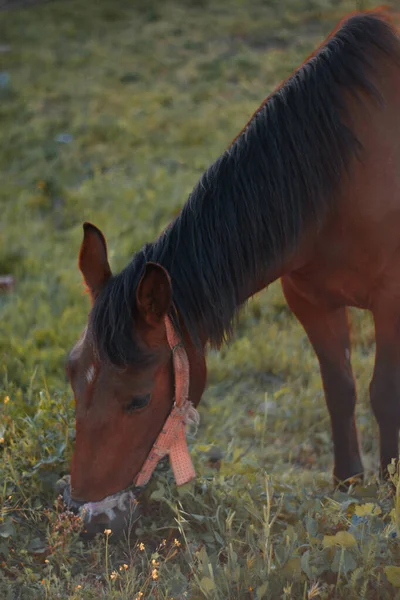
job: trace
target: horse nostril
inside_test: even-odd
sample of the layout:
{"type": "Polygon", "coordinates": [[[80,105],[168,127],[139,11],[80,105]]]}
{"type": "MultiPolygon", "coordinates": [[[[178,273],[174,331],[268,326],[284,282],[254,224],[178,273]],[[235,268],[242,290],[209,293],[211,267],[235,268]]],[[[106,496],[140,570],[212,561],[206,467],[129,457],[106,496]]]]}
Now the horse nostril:
{"type": "Polygon", "coordinates": [[[72,497],[70,494],[70,502],[75,505],[80,507],[86,503],[86,501],[84,500],[78,499],[80,498],[72,497]]]}
{"type": "Polygon", "coordinates": [[[67,506],[68,510],[75,514],[75,515],[79,515],[80,511],[81,505],[76,504],[70,501],[67,506]]]}
{"type": "Polygon", "coordinates": [[[85,503],[85,501],[78,500],[74,498],[70,497],[69,504],[68,502],[69,509],[73,511],[74,512],[79,512],[79,510],[85,503]]]}

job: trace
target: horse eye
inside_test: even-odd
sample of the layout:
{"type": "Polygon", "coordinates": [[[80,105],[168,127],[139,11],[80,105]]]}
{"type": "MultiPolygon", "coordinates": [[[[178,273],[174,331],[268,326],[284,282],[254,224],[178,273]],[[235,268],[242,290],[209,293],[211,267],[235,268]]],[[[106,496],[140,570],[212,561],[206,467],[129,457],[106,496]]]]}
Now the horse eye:
{"type": "Polygon", "coordinates": [[[124,410],[129,413],[146,406],[150,400],[151,394],[149,393],[150,394],[145,394],[133,397],[129,402],[125,405],[124,410]]]}

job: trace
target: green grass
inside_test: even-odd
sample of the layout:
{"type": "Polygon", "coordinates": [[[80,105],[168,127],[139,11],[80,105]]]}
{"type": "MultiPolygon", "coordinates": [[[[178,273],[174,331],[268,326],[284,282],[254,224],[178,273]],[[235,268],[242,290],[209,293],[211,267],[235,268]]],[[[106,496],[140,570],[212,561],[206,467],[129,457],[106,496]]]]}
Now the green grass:
{"type": "Polygon", "coordinates": [[[73,0],[0,13],[0,70],[9,74],[0,87],[1,144],[0,149],[0,273],[13,273],[18,282],[14,293],[0,297],[0,599],[204,599],[400,599],[399,571],[386,568],[400,564],[400,506],[376,480],[378,451],[377,428],[369,407],[368,390],[373,364],[374,341],[371,317],[353,310],[354,365],[359,391],[357,414],[367,475],[366,484],[343,494],[331,489],[332,458],[329,419],[324,402],[317,362],[303,331],[286,307],[278,283],[252,300],[244,311],[231,346],[209,356],[209,384],[200,408],[202,425],[190,448],[198,474],[196,482],[178,491],[166,466],[154,477],[143,499],[144,515],[132,540],[115,543],[106,534],[86,545],[79,538],[79,524],[63,513],[55,498],[54,483],[68,470],[74,441],[74,407],[64,376],[64,358],[86,322],[88,304],[76,264],[84,220],[91,220],[107,233],[113,270],[119,270],[145,241],[152,241],[179,210],[201,173],[224,149],[268,93],[300,63],[355,4],[346,0],[158,1],[153,0],[80,2],[73,0]]]}

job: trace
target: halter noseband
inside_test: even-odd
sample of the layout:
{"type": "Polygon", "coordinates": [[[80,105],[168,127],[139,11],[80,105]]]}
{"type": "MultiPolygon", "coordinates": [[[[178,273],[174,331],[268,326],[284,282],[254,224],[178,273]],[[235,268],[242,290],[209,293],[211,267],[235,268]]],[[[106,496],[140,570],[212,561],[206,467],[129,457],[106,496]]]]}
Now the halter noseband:
{"type": "Polygon", "coordinates": [[[140,487],[146,485],[159,461],[168,454],[176,482],[179,487],[195,478],[195,471],[188,451],[185,428],[190,421],[198,421],[197,411],[188,399],[189,385],[189,361],[182,341],[174,328],[170,318],[166,316],[165,321],[167,338],[172,354],[175,382],[175,400],[171,411],[147,458],[135,480],[135,486],[140,487]]]}

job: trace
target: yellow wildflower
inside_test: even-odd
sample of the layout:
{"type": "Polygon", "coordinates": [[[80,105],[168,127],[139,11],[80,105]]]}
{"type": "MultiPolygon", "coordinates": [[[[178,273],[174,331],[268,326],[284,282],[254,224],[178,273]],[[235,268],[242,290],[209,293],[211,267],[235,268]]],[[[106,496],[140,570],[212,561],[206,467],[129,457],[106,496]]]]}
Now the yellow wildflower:
{"type": "Polygon", "coordinates": [[[118,572],[114,570],[111,574],[110,577],[111,580],[115,580],[118,576],[118,572]]]}
{"type": "Polygon", "coordinates": [[[156,568],[155,567],[152,571],[152,578],[153,580],[157,580],[158,578],[158,572],[156,568]]]}
{"type": "Polygon", "coordinates": [[[108,536],[112,533],[112,530],[110,529],[105,529],[104,532],[105,535],[108,536]]]}
{"type": "Polygon", "coordinates": [[[7,404],[10,400],[9,396],[8,395],[4,397],[4,404],[7,404]]]}
{"type": "Polygon", "coordinates": [[[144,551],[145,550],[145,546],[144,543],[140,542],[139,545],[139,549],[140,551],[144,551]]]}
{"type": "Polygon", "coordinates": [[[182,546],[181,545],[181,542],[176,538],[174,540],[174,545],[178,547],[182,546]]]}

